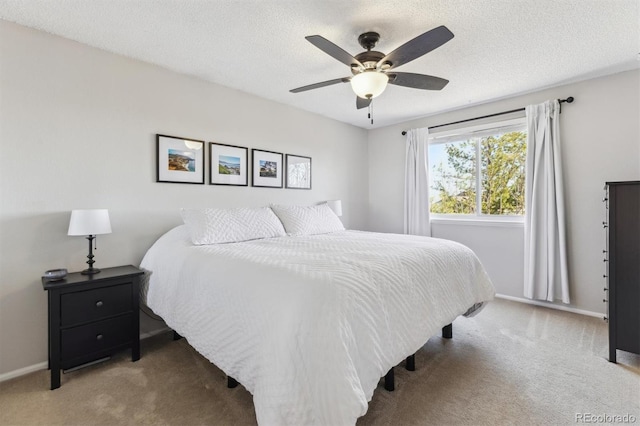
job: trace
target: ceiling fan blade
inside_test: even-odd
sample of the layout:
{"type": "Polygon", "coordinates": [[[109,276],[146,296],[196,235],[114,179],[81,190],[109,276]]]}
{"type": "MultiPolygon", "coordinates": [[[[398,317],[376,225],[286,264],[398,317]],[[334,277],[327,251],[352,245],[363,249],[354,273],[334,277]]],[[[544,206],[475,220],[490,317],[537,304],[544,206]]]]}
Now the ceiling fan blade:
{"type": "Polygon", "coordinates": [[[356,99],[356,105],[357,109],[360,109],[365,108],[369,106],[371,102],[371,99],[364,99],[357,96],[356,99]]]}
{"type": "Polygon", "coordinates": [[[397,72],[387,74],[389,77],[389,84],[392,84],[412,88],[427,90],[441,90],[448,84],[449,80],[433,76],[413,73],[397,72]]]}
{"type": "Polygon", "coordinates": [[[362,63],[356,59],[351,55],[347,52],[338,46],[321,36],[317,35],[314,35],[305,37],[308,41],[318,48],[339,61],[351,67],[351,66],[355,64],[359,67],[363,67],[362,63]]]}
{"type": "Polygon", "coordinates": [[[381,59],[377,64],[378,69],[386,62],[390,63],[388,70],[407,63],[441,46],[453,38],[454,34],[445,26],[440,26],[425,33],[405,43],[381,59]]]}
{"type": "Polygon", "coordinates": [[[309,85],[289,90],[292,93],[297,93],[305,91],[319,88],[339,83],[345,83],[350,81],[350,77],[344,77],[346,78],[341,78],[330,80],[309,85]]]}

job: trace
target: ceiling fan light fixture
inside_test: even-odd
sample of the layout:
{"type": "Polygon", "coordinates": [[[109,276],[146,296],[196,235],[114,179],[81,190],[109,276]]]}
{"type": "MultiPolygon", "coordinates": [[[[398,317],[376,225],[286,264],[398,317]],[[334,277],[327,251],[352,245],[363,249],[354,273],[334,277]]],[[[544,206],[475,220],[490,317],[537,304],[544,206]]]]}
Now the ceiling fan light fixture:
{"type": "Polygon", "coordinates": [[[390,78],[384,73],[373,70],[368,70],[355,75],[350,80],[352,88],[357,96],[364,99],[371,99],[376,97],[383,93],[390,78]]]}

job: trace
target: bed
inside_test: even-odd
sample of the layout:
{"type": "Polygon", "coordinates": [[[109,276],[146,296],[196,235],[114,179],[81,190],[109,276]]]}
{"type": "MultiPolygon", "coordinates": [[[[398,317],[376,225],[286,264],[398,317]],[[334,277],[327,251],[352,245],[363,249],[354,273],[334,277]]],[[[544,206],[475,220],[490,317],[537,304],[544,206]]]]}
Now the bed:
{"type": "MultiPolygon", "coordinates": [[[[258,422],[262,425],[351,425],[364,414],[380,379],[394,366],[415,352],[443,327],[475,305],[493,299],[494,289],[480,262],[470,249],[456,242],[426,237],[345,230],[341,225],[328,228],[330,232],[288,232],[295,228],[279,215],[286,231],[277,231],[275,236],[239,241],[194,244],[193,226],[181,225],[162,235],[146,254],[140,266],[147,272],[143,287],[144,302],[194,348],[228,375],[236,379],[252,394],[258,422]]],[[[217,227],[218,233],[229,232],[229,226],[217,227]]]]}

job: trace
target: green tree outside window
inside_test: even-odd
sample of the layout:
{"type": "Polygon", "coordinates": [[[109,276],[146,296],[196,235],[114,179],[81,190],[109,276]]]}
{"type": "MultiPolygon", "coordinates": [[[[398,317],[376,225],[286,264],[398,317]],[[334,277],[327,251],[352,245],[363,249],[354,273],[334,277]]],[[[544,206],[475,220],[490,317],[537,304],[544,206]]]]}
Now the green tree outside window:
{"type": "Polygon", "coordinates": [[[472,138],[462,141],[444,144],[445,159],[432,166],[432,176],[430,200],[430,209],[431,213],[450,214],[476,214],[491,215],[524,215],[524,198],[526,146],[526,132],[516,131],[498,135],[479,138],[472,138]],[[477,167],[481,171],[477,177],[477,167]],[[480,191],[479,200],[476,194],[480,191]]]}

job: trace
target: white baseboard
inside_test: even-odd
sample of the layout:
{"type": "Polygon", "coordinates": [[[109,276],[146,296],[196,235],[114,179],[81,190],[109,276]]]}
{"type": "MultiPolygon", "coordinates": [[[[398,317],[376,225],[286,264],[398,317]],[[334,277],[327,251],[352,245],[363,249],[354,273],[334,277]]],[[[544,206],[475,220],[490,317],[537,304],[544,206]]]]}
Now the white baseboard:
{"type": "Polygon", "coordinates": [[[37,371],[49,368],[48,367],[48,362],[42,362],[36,364],[12,371],[6,373],[0,374],[0,382],[2,382],[21,376],[37,371]]]}
{"type": "Polygon", "coordinates": [[[170,331],[172,330],[168,327],[165,327],[161,328],[145,332],[140,335],[140,339],[143,340],[150,337],[154,336],[158,334],[165,333],[170,331]]]}
{"type": "MultiPolygon", "coordinates": [[[[0,382],[2,382],[31,373],[36,371],[43,370],[48,368],[48,362],[42,362],[36,364],[12,371],[6,373],[0,374],[0,382]]],[[[168,328],[163,328],[155,330],[140,335],[140,339],[142,340],[155,335],[166,332],[171,330],[168,328]]]]}
{"type": "Polygon", "coordinates": [[[541,301],[522,298],[500,294],[496,294],[495,297],[498,298],[522,303],[545,307],[548,308],[565,311],[588,316],[602,318],[606,315],[603,313],[596,312],[585,310],[579,309],[568,306],[562,305],[541,301]]]}

